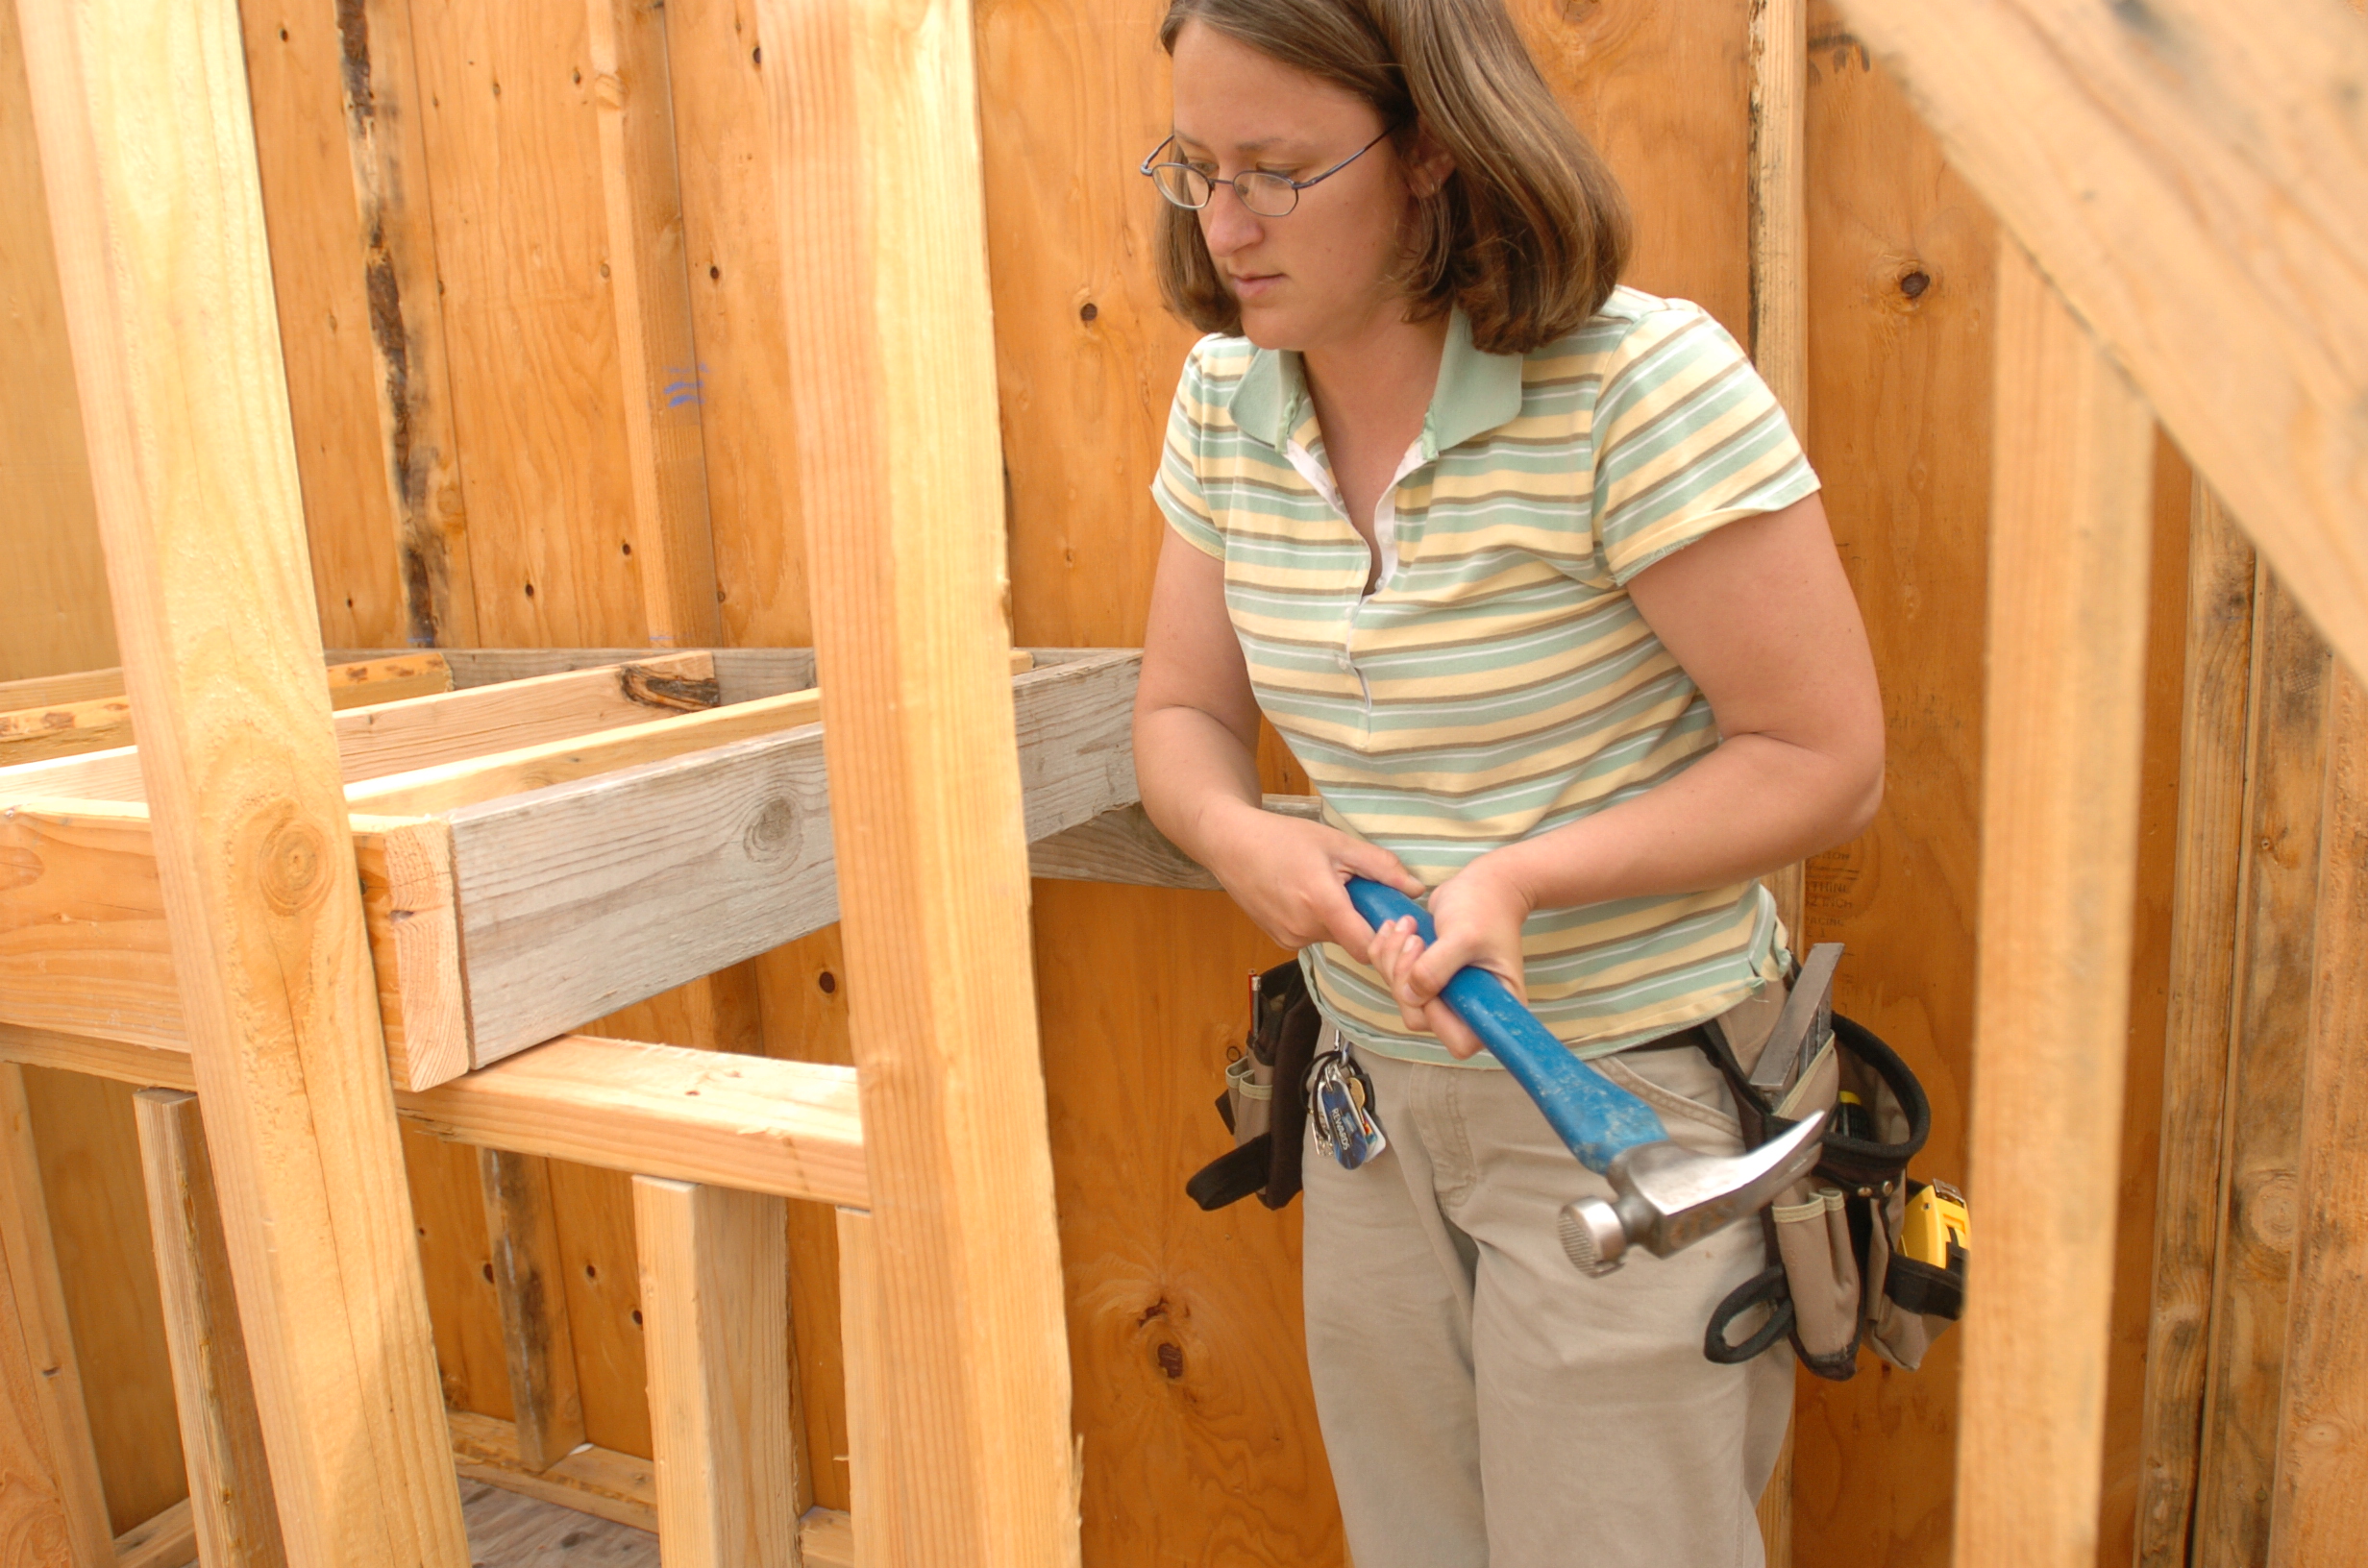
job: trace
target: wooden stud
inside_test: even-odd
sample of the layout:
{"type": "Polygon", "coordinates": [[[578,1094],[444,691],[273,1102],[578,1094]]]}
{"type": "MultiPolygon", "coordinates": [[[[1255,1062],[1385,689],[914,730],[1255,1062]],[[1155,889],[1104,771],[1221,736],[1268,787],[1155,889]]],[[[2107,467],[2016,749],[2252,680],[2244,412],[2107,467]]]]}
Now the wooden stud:
{"type": "Polygon", "coordinates": [[[157,857],[239,1299],[288,1555],[302,1568],[384,1559],[452,1568],[467,1561],[386,1068],[315,625],[235,5],[40,0],[18,6],[129,695],[149,725],[140,760],[157,815],[157,857]]]}
{"type": "Polygon", "coordinates": [[[2222,1159],[2230,1068],[2231,1015],[2244,830],[2247,717],[2254,627],[2254,551],[2215,496],[2196,484],[2191,532],[2179,817],[2155,1258],[2141,1441],[2136,1552],[2138,1568],[2185,1568],[2196,1496],[2209,1325],[2223,1209],[2222,1159]]]}
{"type": "Polygon", "coordinates": [[[2200,0],[2099,7],[2086,0],[2021,0],[1971,9],[1939,0],[1841,0],[1852,28],[1900,78],[1961,171],[2137,383],[2182,449],[2252,531],[2256,543],[2355,671],[2368,670],[2368,430],[2356,408],[2368,366],[2368,147],[2358,131],[2358,97],[2368,80],[2368,35],[2331,5],[2287,4],[2235,10],[2200,0]],[[2227,346],[2208,355],[2190,352],[2197,341],[2227,346]]]}
{"type": "Polygon", "coordinates": [[[500,1307],[512,1398],[514,1439],[521,1462],[533,1471],[544,1471],[585,1440],[573,1341],[559,1275],[561,1266],[548,1160],[482,1147],[479,1151],[495,1288],[500,1307]]]}
{"type": "Polygon", "coordinates": [[[280,1568],[286,1563],[222,1225],[197,1099],[182,1090],[149,1089],[136,1096],[135,1106],[159,1277],[163,1294],[184,1454],[189,1471],[192,1528],[206,1568],[280,1568]]]}
{"type": "Polygon", "coordinates": [[[1955,1546],[1958,1561],[2087,1568],[2095,1554],[2136,847],[2154,437],[2145,404],[2011,240],[2000,245],[1995,472],[1971,1190],[1984,1214],[1984,1276],[2004,1283],[1966,1318],[1957,1494],[1955,1546]]]}
{"type": "Polygon", "coordinates": [[[185,1498],[115,1537],[113,1568],[184,1568],[197,1560],[198,1545],[191,1500],[185,1498]]]}
{"type": "Polygon", "coordinates": [[[345,124],[361,261],[367,278],[370,335],[385,477],[404,598],[404,631],[417,644],[474,644],[479,632],[443,328],[432,220],[428,198],[424,101],[413,55],[409,0],[361,0],[337,7],[345,124]]]}
{"type": "MultiPolygon", "coordinates": [[[[1808,366],[1806,198],[1807,0],[1753,0],[1750,36],[1751,64],[1750,223],[1751,344],[1754,362],[1805,446],[1807,439],[1808,366]]],[[[1792,1568],[1794,1440],[1788,1424],[1777,1464],[1757,1505],[1768,1568],[1792,1568]]],[[[1764,878],[1795,952],[1807,951],[1806,865],[1797,861],[1764,878]]]]}
{"type": "Polygon", "coordinates": [[[633,1188],[648,1359],[658,1522],[669,1568],[799,1568],[795,1432],[799,1423],[791,1373],[785,1208],[779,1198],[637,1175],[633,1188]]]}
{"type": "Polygon", "coordinates": [[[816,644],[832,717],[826,729],[853,1041],[863,1092],[886,1374],[878,1409],[898,1435],[902,1545],[913,1562],[1076,1564],[1079,1553],[1067,1338],[1031,962],[1018,730],[999,663],[1004,651],[1003,484],[982,205],[972,8],[961,0],[815,6],[762,0],[756,14],[768,59],[785,298],[826,287],[835,304],[788,335],[816,644]]]}
{"type": "MultiPolygon", "coordinates": [[[[331,659],[328,669],[333,706],[340,709],[448,691],[455,685],[453,671],[442,653],[385,650],[349,659],[331,659]]],[[[123,671],[117,666],[53,675],[0,682],[0,714],[124,696],[123,671]]],[[[637,652],[627,652],[611,663],[640,656],[637,652]]]]}
{"type": "Polygon", "coordinates": [[[882,1359],[886,1353],[876,1234],[870,1213],[844,1206],[836,1211],[841,1303],[841,1337],[845,1370],[851,1495],[855,1556],[865,1568],[908,1568],[912,1560],[904,1549],[897,1464],[898,1449],[884,1403],[891,1373],[882,1359]]]}
{"type": "Polygon", "coordinates": [[[697,349],[693,342],[668,71],[665,12],[652,0],[585,0],[599,132],[608,276],[624,386],[624,424],[643,617],[654,645],[694,646],[719,640],[720,620],[701,426],[702,394],[697,349]]]}
{"type": "Polygon", "coordinates": [[[2331,692],[2313,977],[2300,1172],[2298,1241],[2284,1351],[2275,1490],[2265,1560],[2273,1568],[2309,1568],[2356,1559],[2368,1526],[2368,1310],[2360,1289],[2368,1275],[2368,1082],[2359,1069],[2359,1052],[2368,1033],[2368,692],[2357,675],[2338,670],[2331,692]]]}
{"type": "Polygon", "coordinates": [[[105,1568],[113,1558],[112,1537],[55,1252],[20,1066],[0,1065],[0,1263],[5,1265],[7,1290],[0,1292],[0,1460],[5,1460],[11,1483],[0,1491],[0,1540],[38,1543],[30,1563],[45,1552],[76,1568],[105,1568]]]}
{"type": "Polygon", "coordinates": [[[2190,1550],[2195,1562],[2258,1562],[2266,1553],[2276,1486],[2277,1435],[2299,1210],[2311,977],[2316,965],[2314,913],[2321,869],[2320,807],[2325,778],[2330,653],[2284,583],[2257,559],[2242,840],[2223,1136],[2216,1167],[2220,1195],[2190,1550]]]}

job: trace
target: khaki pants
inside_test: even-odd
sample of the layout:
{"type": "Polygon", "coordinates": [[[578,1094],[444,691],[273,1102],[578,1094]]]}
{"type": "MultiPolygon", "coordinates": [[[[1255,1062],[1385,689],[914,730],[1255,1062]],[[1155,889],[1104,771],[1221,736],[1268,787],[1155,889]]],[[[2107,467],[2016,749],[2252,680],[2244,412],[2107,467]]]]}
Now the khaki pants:
{"type": "MultiPolygon", "coordinates": [[[[1777,1459],[1792,1399],[1793,1357],[1782,1348],[1740,1367],[1710,1363],[1700,1348],[1713,1306],[1764,1265],[1761,1226],[1748,1219],[1665,1261],[1636,1249],[1616,1274],[1592,1281],[1577,1272],[1560,1247],[1555,1219],[1565,1202],[1610,1187],[1578,1164],[1507,1071],[1396,1062],[1361,1051],[1391,1148],[1356,1172],[1345,1171],[1310,1142],[1305,1152],[1305,1294],[1310,1361],[1320,1422],[1357,1568],[1757,1568],[1764,1559],[1753,1509],[1777,1459]]],[[[1675,1140],[1703,1152],[1732,1154],[1741,1147],[1726,1086],[1697,1048],[1624,1052],[1595,1065],[1655,1106],[1675,1140]]]]}

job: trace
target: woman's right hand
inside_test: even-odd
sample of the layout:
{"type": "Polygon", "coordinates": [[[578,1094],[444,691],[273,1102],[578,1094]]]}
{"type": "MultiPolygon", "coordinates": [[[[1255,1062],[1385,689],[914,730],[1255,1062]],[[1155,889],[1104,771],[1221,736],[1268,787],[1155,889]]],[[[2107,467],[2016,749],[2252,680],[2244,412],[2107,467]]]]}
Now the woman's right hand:
{"type": "Polygon", "coordinates": [[[1360,961],[1369,961],[1375,933],[1348,899],[1344,884],[1351,875],[1365,876],[1420,899],[1427,890],[1390,850],[1325,824],[1270,812],[1244,802],[1229,801],[1210,809],[1201,837],[1211,850],[1209,868],[1238,904],[1276,943],[1295,950],[1324,942],[1337,943],[1360,961]]]}

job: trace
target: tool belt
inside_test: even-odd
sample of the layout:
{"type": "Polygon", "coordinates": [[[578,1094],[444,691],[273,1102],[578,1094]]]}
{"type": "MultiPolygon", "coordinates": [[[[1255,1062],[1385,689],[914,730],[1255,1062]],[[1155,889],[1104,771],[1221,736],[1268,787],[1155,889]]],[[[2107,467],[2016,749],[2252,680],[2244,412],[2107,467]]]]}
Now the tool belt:
{"type": "Polygon", "coordinates": [[[1306,1083],[1323,1020],[1295,959],[1254,977],[1252,1024],[1244,1045],[1227,1066],[1224,1091],[1217,1097],[1217,1109],[1235,1138],[1235,1149],[1202,1168],[1187,1184],[1187,1192],[1204,1212],[1218,1210],[1254,1193],[1267,1208],[1280,1210],[1301,1190],[1302,1130],[1307,1120],[1306,1083]]]}
{"type": "Polygon", "coordinates": [[[1699,1031],[1703,1048],[1730,1082],[1747,1147],[1756,1147],[1810,1115],[1830,1113],[1819,1164],[1761,1215],[1768,1266],[1727,1297],[1714,1312],[1705,1335],[1705,1355],[1715,1363],[1746,1362],[1787,1337],[1808,1369],[1834,1382],[1854,1376],[1862,1343],[1902,1370],[1915,1370],[1935,1338],[1962,1311],[1967,1256],[1949,1232],[1938,1245],[1917,1237],[1926,1253],[1945,1252],[1946,1263],[1919,1262],[1901,1245],[1911,1199],[1934,1201],[1906,1170],[1930,1135],[1930,1106],[1915,1075],[1887,1042],[1854,1020],[1834,1014],[1831,1032],[1774,1102],[1757,1090],[1719,1030],[1699,1031]],[[1765,1313],[1756,1330],[1736,1341],[1736,1326],[1755,1311],[1765,1313]]]}

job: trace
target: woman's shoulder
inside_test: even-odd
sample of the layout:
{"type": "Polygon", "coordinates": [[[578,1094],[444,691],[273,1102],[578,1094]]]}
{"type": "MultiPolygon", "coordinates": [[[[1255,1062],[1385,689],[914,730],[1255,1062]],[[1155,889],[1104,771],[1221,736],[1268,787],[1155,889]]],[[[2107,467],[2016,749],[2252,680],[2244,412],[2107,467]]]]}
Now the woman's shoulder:
{"type": "Polygon", "coordinates": [[[1198,339],[1187,353],[1183,369],[1184,380],[1210,386],[1230,386],[1246,375],[1259,351],[1247,337],[1211,332],[1198,339]]]}
{"type": "Polygon", "coordinates": [[[1630,362],[1663,346],[1684,342],[1718,355],[1741,356],[1742,351],[1721,325],[1702,306],[1684,298],[1659,296],[1625,284],[1616,287],[1591,318],[1567,335],[1542,346],[1527,356],[1532,363],[1593,360],[1599,367],[1608,361],[1630,362]]]}

